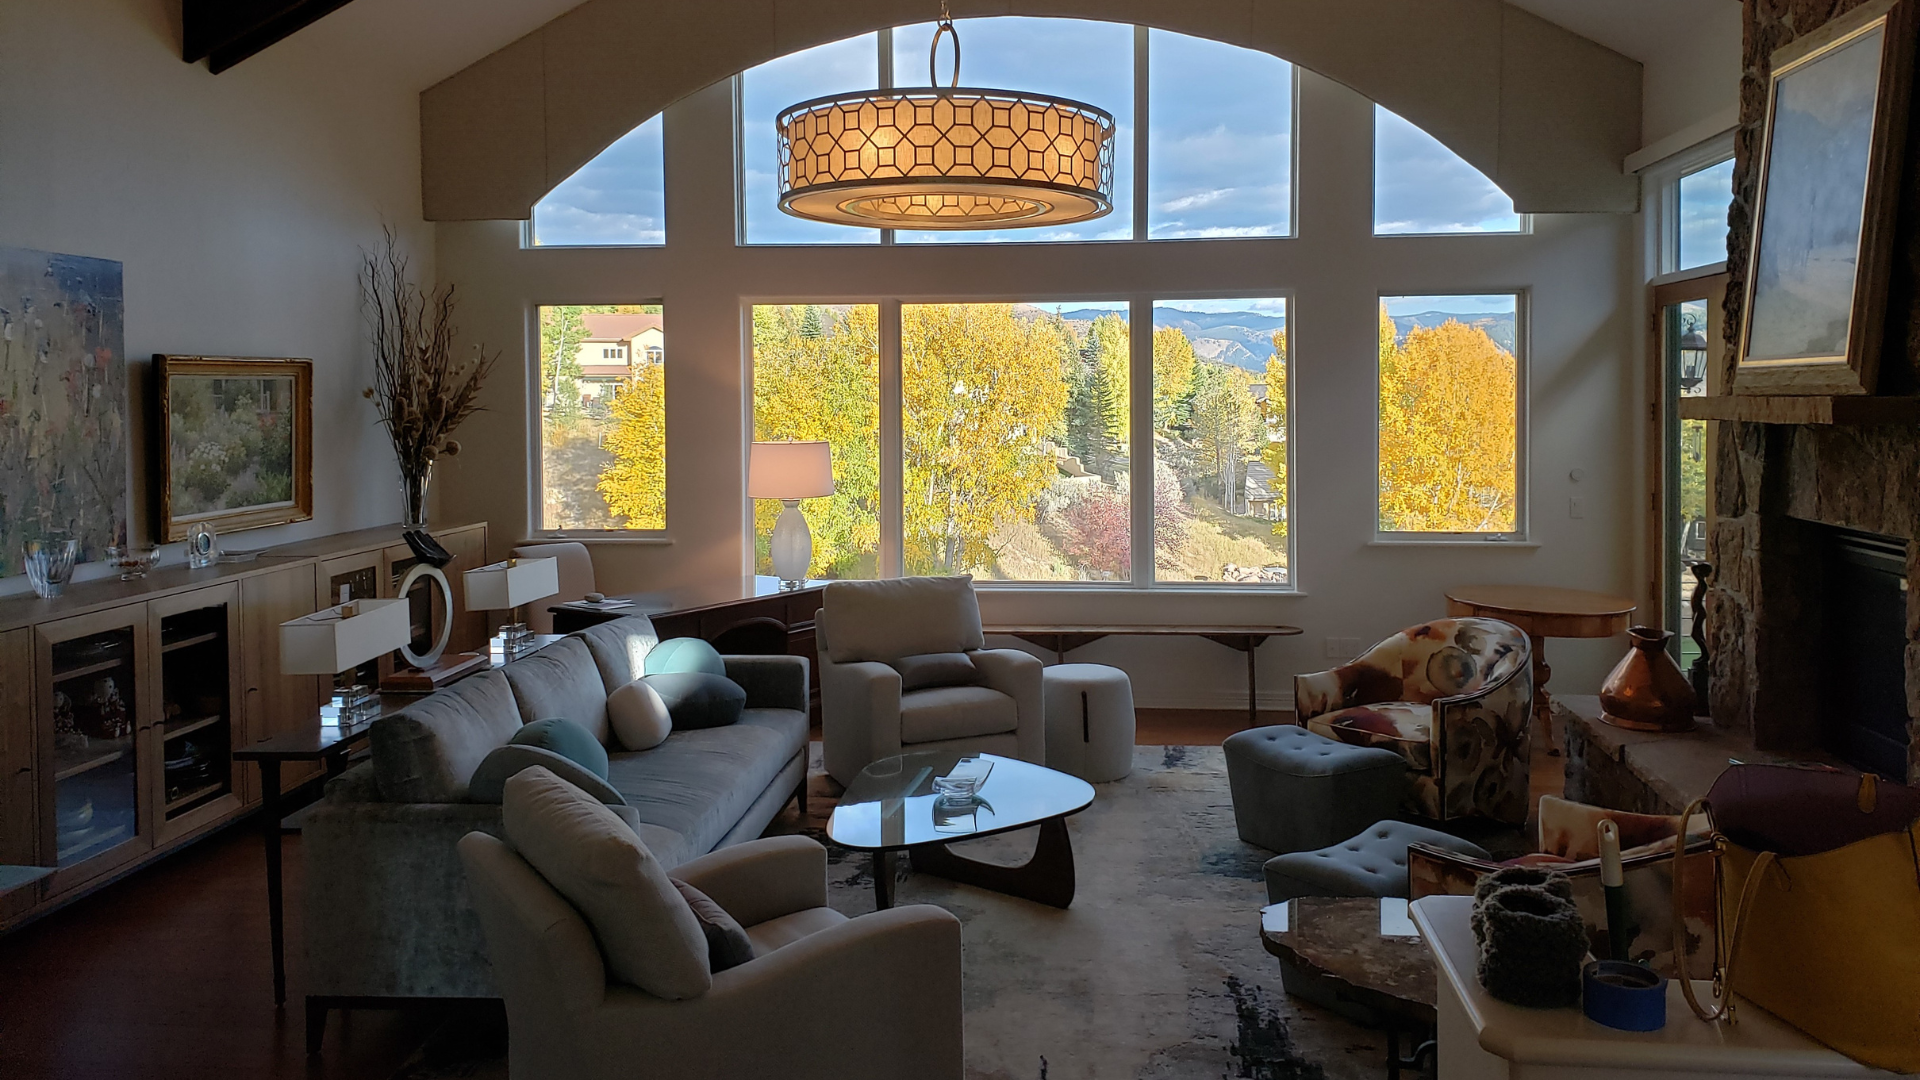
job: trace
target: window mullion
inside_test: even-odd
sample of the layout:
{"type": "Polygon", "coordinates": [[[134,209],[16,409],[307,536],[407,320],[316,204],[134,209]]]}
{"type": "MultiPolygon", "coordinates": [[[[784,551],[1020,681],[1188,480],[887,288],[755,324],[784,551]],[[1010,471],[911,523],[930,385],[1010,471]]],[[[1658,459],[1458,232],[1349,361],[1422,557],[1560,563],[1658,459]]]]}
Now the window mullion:
{"type": "Polygon", "coordinates": [[[1154,581],[1155,561],[1154,513],[1153,362],[1153,303],[1151,298],[1135,298],[1130,301],[1129,324],[1129,487],[1131,528],[1130,557],[1131,580],[1136,587],[1150,587],[1154,581]]]}
{"type": "MultiPolygon", "coordinates": [[[[876,32],[876,39],[878,86],[884,90],[894,87],[893,56],[893,41],[894,35],[891,29],[882,29],[876,32]]],[[[892,246],[895,242],[895,229],[884,228],[879,230],[881,246],[892,246]]]]}
{"type": "Polygon", "coordinates": [[[1137,24],[1134,28],[1134,127],[1133,138],[1134,160],[1132,226],[1134,240],[1146,240],[1149,236],[1148,230],[1149,112],[1149,27],[1137,24]]]}
{"type": "Polygon", "coordinates": [[[904,575],[904,490],[902,410],[901,303],[896,299],[880,300],[878,313],[880,458],[879,462],[880,530],[879,574],[883,579],[904,575]]]}

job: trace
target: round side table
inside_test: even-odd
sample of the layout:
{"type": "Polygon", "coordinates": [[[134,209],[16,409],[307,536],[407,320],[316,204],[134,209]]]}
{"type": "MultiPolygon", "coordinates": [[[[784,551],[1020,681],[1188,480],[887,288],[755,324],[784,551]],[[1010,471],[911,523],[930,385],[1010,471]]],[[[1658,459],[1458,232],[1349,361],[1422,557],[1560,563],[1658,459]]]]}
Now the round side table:
{"type": "Polygon", "coordinates": [[[1448,614],[1455,617],[1488,617],[1514,624],[1530,636],[1534,681],[1534,722],[1551,755],[1558,756],[1561,751],[1553,745],[1550,722],[1550,698],[1546,687],[1552,672],[1545,658],[1544,638],[1606,638],[1625,631],[1637,606],[1634,601],[1601,593],[1554,587],[1518,585],[1470,585],[1447,590],[1448,614]]]}

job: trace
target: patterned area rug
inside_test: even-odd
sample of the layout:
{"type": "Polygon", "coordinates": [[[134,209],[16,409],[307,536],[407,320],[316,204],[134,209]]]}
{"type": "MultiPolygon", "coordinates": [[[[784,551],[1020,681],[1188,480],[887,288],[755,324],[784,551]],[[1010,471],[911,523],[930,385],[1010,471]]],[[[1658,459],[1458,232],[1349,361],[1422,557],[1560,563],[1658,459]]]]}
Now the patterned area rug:
{"type": "MultiPolygon", "coordinates": [[[[896,903],[937,903],[964,921],[967,1075],[980,1080],[1235,1078],[1266,1080],[1378,1077],[1384,1072],[1385,1037],[1282,993],[1277,963],[1259,945],[1258,911],[1265,898],[1260,866],[1269,855],[1236,837],[1220,747],[1137,747],[1133,774],[1119,782],[1099,785],[1095,804],[1069,821],[1078,878],[1076,899],[1064,911],[918,874],[901,867],[896,903]]],[[[474,1041],[450,1034],[429,1044],[400,1075],[408,1080],[505,1076],[503,1060],[473,1057],[474,1041]]],[[[830,903],[850,917],[874,910],[869,856],[830,848],[830,903]]],[[[1032,850],[1034,829],[955,846],[973,857],[1019,863],[1032,850]]],[[[809,819],[782,818],[785,830],[818,833],[831,807],[817,764],[809,819]]]]}

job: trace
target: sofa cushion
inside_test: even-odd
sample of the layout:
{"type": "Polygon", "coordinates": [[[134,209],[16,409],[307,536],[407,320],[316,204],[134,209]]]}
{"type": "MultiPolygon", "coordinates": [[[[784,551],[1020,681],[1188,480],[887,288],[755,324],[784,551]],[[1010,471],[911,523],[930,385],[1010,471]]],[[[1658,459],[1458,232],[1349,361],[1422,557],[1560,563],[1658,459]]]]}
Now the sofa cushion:
{"type": "Polygon", "coordinates": [[[681,637],[659,642],[644,658],[644,672],[649,675],[666,673],[693,672],[724,676],[727,671],[719,653],[710,643],[698,638],[681,637]]]}
{"type": "Polygon", "coordinates": [[[440,803],[465,801],[470,778],[489,752],[507,743],[523,723],[508,682],[499,671],[491,671],[472,676],[412,703],[398,713],[376,720],[370,730],[374,772],[382,799],[393,802],[440,803]]]}
{"type": "Polygon", "coordinates": [[[1013,732],[1018,726],[1017,706],[1013,698],[996,690],[979,686],[933,688],[902,694],[900,701],[900,727],[902,743],[913,744],[1013,732]]]}
{"type": "Polygon", "coordinates": [[[644,676],[641,681],[653,689],[664,703],[674,729],[684,731],[730,725],[738,720],[746,704],[746,690],[724,676],[700,672],[667,672],[644,676]]]}
{"type": "Polygon", "coordinates": [[[903,656],[984,648],[979,609],[969,576],[948,577],[915,577],[868,581],[836,581],[826,585],[815,626],[829,631],[821,635],[821,646],[834,664],[867,661],[887,662],[903,656]]]}
{"type": "Polygon", "coordinates": [[[919,654],[897,658],[890,665],[900,674],[902,690],[907,692],[934,687],[977,685],[980,681],[980,674],[971,657],[963,652],[919,654]]]}
{"type": "Polygon", "coordinates": [[[650,621],[645,615],[630,615],[592,626],[571,635],[584,642],[601,674],[603,686],[608,693],[644,675],[644,659],[659,640],[650,621]]]}
{"type": "Polygon", "coordinates": [[[693,886],[677,878],[669,879],[689,905],[700,925],[707,942],[710,970],[716,974],[751,960],[755,954],[754,945],[739,922],[708,896],[693,886]]]}
{"type": "Polygon", "coordinates": [[[551,886],[576,907],[592,927],[613,978],[670,1001],[705,995],[711,985],[707,940],[693,912],[646,845],[612,811],[540,766],[516,773],[506,784],[502,816],[508,840],[551,886]]]}
{"type": "Polygon", "coordinates": [[[563,718],[580,724],[604,747],[610,738],[605,709],[606,687],[585,642],[569,636],[503,668],[523,721],[530,722],[548,718],[563,718]]]}
{"type": "Polygon", "coordinates": [[[536,765],[542,766],[605,804],[625,806],[625,800],[606,780],[571,759],[544,747],[517,743],[509,743],[490,752],[473,774],[467,787],[467,801],[499,805],[503,801],[505,782],[523,769],[536,765]]]}
{"type": "Polygon", "coordinates": [[[805,712],[780,709],[747,709],[737,723],[723,727],[676,732],[667,741],[650,751],[611,754],[609,782],[634,806],[643,822],[670,830],[682,837],[681,860],[696,857],[716,848],[794,756],[805,752],[809,726],[805,712]]]}
{"type": "Polygon", "coordinates": [[[580,725],[565,719],[549,718],[528,723],[513,735],[511,742],[520,745],[538,747],[567,758],[585,770],[604,780],[607,774],[607,750],[580,725]]]}
{"type": "Polygon", "coordinates": [[[1374,705],[1349,708],[1309,718],[1307,726],[1312,731],[1348,744],[1393,750],[1405,759],[1410,769],[1418,773],[1431,773],[1433,760],[1431,745],[1432,705],[1407,702],[1387,702],[1374,705]]]}
{"type": "Polygon", "coordinates": [[[607,701],[609,724],[620,749],[635,751],[652,749],[666,739],[672,730],[671,715],[664,700],[650,684],[638,679],[613,690],[607,701]]]}

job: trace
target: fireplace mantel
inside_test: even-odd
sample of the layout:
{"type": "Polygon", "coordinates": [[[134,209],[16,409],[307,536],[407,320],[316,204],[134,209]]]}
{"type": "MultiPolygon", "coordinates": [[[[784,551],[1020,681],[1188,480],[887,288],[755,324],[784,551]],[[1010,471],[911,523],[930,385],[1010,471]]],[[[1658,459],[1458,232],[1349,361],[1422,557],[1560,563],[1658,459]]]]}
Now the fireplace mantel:
{"type": "Polygon", "coordinates": [[[1682,419],[1750,422],[1795,425],[1888,425],[1920,422],[1920,396],[1863,395],[1841,396],[1784,396],[1747,394],[1706,397],[1679,397],[1679,412],[1682,419]]]}

